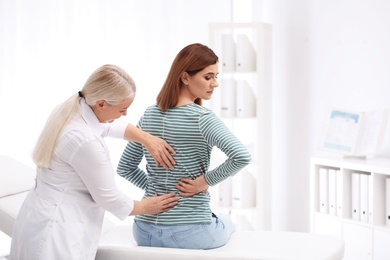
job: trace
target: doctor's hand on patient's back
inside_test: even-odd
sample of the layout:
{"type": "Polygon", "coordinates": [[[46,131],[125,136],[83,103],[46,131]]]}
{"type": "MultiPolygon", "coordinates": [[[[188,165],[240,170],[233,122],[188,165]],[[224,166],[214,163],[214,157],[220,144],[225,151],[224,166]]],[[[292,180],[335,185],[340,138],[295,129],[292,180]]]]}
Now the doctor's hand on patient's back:
{"type": "Polygon", "coordinates": [[[157,166],[162,166],[166,169],[173,169],[176,162],[173,157],[176,153],[174,149],[164,140],[141,130],[135,126],[128,124],[125,132],[124,139],[129,140],[140,143],[145,146],[145,147],[154,159],[157,166]]]}
{"type": "Polygon", "coordinates": [[[145,148],[146,148],[155,160],[157,166],[162,166],[166,169],[173,169],[174,167],[175,161],[172,155],[173,154],[175,154],[175,150],[164,140],[159,138],[152,135],[150,135],[148,139],[144,143],[145,148]]]}
{"type": "Polygon", "coordinates": [[[168,194],[161,195],[159,196],[155,195],[154,197],[149,197],[145,198],[140,201],[134,201],[134,206],[133,210],[130,214],[130,215],[153,214],[158,214],[169,210],[173,208],[178,203],[179,197],[177,197],[175,193],[170,193],[168,194]]]}

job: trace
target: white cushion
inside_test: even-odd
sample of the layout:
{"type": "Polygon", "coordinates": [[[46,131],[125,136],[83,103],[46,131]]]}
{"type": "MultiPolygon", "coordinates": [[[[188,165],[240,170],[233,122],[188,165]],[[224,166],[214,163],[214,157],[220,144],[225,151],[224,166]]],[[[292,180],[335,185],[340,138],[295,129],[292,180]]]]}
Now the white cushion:
{"type": "Polygon", "coordinates": [[[0,155],[0,198],[29,190],[34,186],[35,180],[34,182],[35,176],[35,169],[24,164],[14,159],[4,155],[0,155]]]}
{"type": "Polygon", "coordinates": [[[17,214],[18,214],[22,204],[23,204],[25,198],[28,193],[28,191],[26,191],[21,193],[0,198],[0,230],[4,232],[6,234],[11,237],[12,235],[12,231],[17,214]]]}
{"type": "Polygon", "coordinates": [[[127,259],[138,260],[196,260],[215,259],[238,260],[252,259],[263,260],[267,259],[280,260],[286,260],[290,259],[301,260],[339,260],[343,258],[344,252],[344,242],[342,238],[337,236],[313,234],[309,233],[286,232],[266,231],[245,231],[233,233],[228,243],[224,246],[220,248],[209,250],[196,250],[147,247],[137,246],[133,238],[131,225],[119,225],[102,235],[96,258],[98,260],[123,260],[127,259]]]}

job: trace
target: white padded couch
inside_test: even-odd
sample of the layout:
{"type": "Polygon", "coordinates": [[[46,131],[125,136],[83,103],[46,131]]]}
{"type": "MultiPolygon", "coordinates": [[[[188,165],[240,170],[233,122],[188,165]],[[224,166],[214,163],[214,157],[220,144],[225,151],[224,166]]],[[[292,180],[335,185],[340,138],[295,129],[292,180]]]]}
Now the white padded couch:
{"type": "MultiPolygon", "coordinates": [[[[104,224],[100,243],[96,257],[99,260],[156,260],[201,260],[210,259],[243,260],[247,259],[266,260],[341,260],[344,255],[344,241],[339,237],[306,233],[263,231],[249,231],[235,232],[227,244],[223,247],[211,250],[192,250],[146,247],[137,246],[132,236],[131,225],[127,224],[115,224],[106,217],[104,224]]],[[[0,229],[11,237],[14,221],[21,205],[28,191],[34,184],[35,170],[7,156],[0,155],[0,229]]]]}

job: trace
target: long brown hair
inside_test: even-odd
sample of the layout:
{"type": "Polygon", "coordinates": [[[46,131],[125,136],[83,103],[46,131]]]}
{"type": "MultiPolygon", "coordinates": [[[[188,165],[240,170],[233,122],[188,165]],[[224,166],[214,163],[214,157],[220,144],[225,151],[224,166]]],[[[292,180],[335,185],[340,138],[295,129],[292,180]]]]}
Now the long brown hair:
{"type": "MultiPolygon", "coordinates": [[[[183,72],[187,72],[191,76],[202,70],[206,67],[210,65],[216,64],[218,61],[218,56],[208,47],[202,44],[198,43],[194,43],[189,45],[185,47],[178,53],[173,62],[164,84],[157,97],[157,104],[161,110],[165,111],[173,107],[177,104],[179,96],[180,90],[182,86],[181,76],[183,72]]],[[[196,104],[202,105],[202,101],[199,97],[195,101],[196,104]]]]}

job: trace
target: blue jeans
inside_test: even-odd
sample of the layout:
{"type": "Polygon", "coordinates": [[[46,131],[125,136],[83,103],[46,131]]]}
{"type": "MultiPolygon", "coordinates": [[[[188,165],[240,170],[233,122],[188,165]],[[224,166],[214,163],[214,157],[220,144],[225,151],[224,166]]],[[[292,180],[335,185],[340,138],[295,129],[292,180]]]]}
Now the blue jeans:
{"type": "Polygon", "coordinates": [[[220,219],[215,216],[213,216],[210,224],[199,224],[177,225],[162,225],[152,224],[140,221],[134,221],[133,228],[133,234],[135,239],[139,246],[163,247],[189,249],[210,249],[220,247],[226,244],[229,239],[231,234],[233,231],[233,224],[229,218],[220,219]]]}

